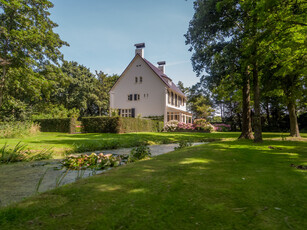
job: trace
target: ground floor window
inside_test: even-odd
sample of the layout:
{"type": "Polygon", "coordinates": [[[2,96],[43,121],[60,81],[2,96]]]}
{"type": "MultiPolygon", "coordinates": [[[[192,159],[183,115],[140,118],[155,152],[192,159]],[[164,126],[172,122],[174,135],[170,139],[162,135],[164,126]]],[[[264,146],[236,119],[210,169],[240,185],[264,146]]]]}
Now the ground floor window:
{"type": "Polygon", "coordinates": [[[188,116],[184,114],[181,114],[181,117],[179,112],[167,112],[167,121],[176,120],[180,122],[188,123],[192,123],[192,117],[188,116]]]}
{"type": "Polygon", "coordinates": [[[121,109],[121,117],[132,117],[132,109],[121,109]]]}

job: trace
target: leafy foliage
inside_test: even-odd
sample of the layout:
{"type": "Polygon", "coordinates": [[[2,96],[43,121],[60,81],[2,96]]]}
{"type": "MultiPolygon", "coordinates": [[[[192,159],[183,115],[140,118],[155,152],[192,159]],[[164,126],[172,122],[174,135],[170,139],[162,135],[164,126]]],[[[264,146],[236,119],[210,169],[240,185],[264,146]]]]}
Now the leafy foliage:
{"type": "Polygon", "coordinates": [[[81,117],[82,125],[82,132],[91,133],[118,133],[141,132],[155,132],[162,131],[163,127],[163,122],[147,119],[134,118],[120,117],[81,117]]]}
{"type": "Polygon", "coordinates": [[[134,162],[140,160],[146,159],[151,157],[151,155],[150,148],[146,145],[140,145],[140,146],[133,148],[128,156],[127,161],[128,162],[134,162]]]}
{"type": "MultiPolygon", "coordinates": [[[[214,108],[219,107],[223,122],[231,122],[233,131],[241,127],[241,121],[247,116],[251,117],[249,110],[250,105],[253,105],[254,128],[257,134],[255,138],[261,140],[261,120],[268,122],[262,124],[272,127],[277,107],[274,99],[278,100],[279,111],[276,113],[283,113],[283,110],[288,110],[290,120],[291,136],[299,136],[295,109],[297,104],[303,99],[302,93],[306,85],[306,68],[304,68],[306,60],[306,51],[305,38],[307,33],[306,28],[306,3],[302,1],[284,1],[280,0],[272,1],[261,1],[249,0],[245,1],[229,0],[197,0],[194,4],[195,13],[189,27],[186,37],[186,43],[191,45],[190,50],[193,51],[192,62],[194,70],[200,78],[200,82],[193,87],[206,96],[210,95],[214,102],[214,108]],[[250,79],[252,83],[254,100],[250,103],[249,92],[250,79]],[[260,116],[265,110],[266,116],[260,116]],[[243,89],[243,97],[239,90],[243,89]],[[248,94],[244,95],[244,88],[248,94]],[[260,90],[261,94],[265,96],[260,98],[260,90]],[[241,113],[245,109],[245,114],[241,113]]],[[[275,130],[279,129],[280,119],[274,127],[275,130]]]]}
{"type": "Polygon", "coordinates": [[[77,170],[86,169],[88,168],[98,170],[100,169],[104,169],[108,167],[115,167],[121,164],[121,160],[120,156],[116,156],[116,157],[109,154],[104,155],[103,153],[97,154],[93,153],[90,155],[84,155],[76,156],[72,155],[68,156],[61,162],[63,166],[67,167],[69,169],[77,170]]]}
{"type": "Polygon", "coordinates": [[[0,123],[0,138],[14,138],[18,137],[18,138],[35,135],[39,133],[40,131],[40,126],[36,123],[35,123],[27,121],[25,122],[4,122],[0,123]]]}
{"type": "Polygon", "coordinates": [[[174,148],[175,151],[178,150],[188,147],[192,146],[192,143],[187,140],[182,140],[179,142],[179,146],[174,148]]]}
{"type": "Polygon", "coordinates": [[[71,133],[75,133],[76,129],[76,118],[72,117],[73,118],[64,118],[46,119],[38,119],[34,121],[38,123],[39,123],[41,128],[41,131],[46,132],[60,132],[71,133]]]}
{"type": "Polygon", "coordinates": [[[34,152],[28,149],[26,144],[23,144],[20,142],[16,144],[14,148],[9,147],[9,145],[5,144],[0,150],[0,163],[11,163],[23,161],[30,161],[41,160],[50,159],[52,156],[52,151],[53,150],[49,149],[42,150],[37,153],[34,152]]]}

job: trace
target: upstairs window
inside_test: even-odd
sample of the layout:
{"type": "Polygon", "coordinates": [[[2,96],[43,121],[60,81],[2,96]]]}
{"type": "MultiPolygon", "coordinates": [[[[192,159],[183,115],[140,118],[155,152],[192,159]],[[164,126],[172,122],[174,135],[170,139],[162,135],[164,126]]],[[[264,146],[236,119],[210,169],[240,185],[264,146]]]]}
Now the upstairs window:
{"type": "Polygon", "coordinates": [[[178,106],[177,94],[175,94],[175,106],[178,106]]]}
{"type": "Polygon", "coordinates": [[[171,94],[171,104],[174,105],[174,95],[172,91],[171,94]]]}
{"type": "Polygon", "coordinates": [[[141,75],[140,78],[140,83],[142,83],[143,79],[141,75]]]}
{"type": "Polygon", "coordinates": [[[135,83],[138,83],[138,77],[135,77],[135,83]]]}
{"type": "Polygon", "coordinates": [[[140,100],[140,94],[134,94],[134,99],[135,101],[140,100]]]}
{"type": "Polygon", "coordinates": [[[128,101],[132,101],[133,97],[132,93],[131,95],[130,93],[128,96],[128,101]]]}
{"type": "Polygon", "coordinates": [[[171,100],[170,93],[171,92],[167,91],[168,103],[169,104],[171,104],[171,100]]]}
{"type": "Polygon", "coordinates": [[[181,106],[182,104],[182,99],[180,95],[178,98],[179,101],[178,106],[181,106]]]}

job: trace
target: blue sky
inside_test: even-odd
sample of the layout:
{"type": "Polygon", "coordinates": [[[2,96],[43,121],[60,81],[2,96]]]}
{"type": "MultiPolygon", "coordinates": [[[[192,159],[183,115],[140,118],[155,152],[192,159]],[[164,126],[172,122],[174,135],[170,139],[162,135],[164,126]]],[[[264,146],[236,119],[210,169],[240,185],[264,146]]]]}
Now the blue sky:
{"type": "Polygon", "coordinates": [[[184,35],[187,31],[189,23],[194,13],[192,0],[86,0],[50,0],[54,3],[54,7],[51,11],[51,19],[60,26],[54,30],[60,35],[62,39],[68,42],[71,46],[62,48],[65,59],[69,61],[75,61],[89,68],[93,74],[96,70],[111,74],[121,74],[134,56],[135,49],[134,44],[137,43],[145,42],[146,46],[145,50],[145,58],[154,64],[159,61],[166,61],[166,73],[176,84],[180,79],[186,87],[197,83],[198,79],[192,69],[190,60],[192,53],[188,51],[189,47],[185,45],[185,40],[184,35]]]}

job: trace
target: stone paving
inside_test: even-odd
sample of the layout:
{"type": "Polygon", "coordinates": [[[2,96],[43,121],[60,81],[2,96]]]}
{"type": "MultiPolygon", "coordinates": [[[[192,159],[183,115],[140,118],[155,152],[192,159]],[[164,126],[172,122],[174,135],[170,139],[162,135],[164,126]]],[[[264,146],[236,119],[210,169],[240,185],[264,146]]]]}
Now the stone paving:
{"type": "MultiPolygon", "coordinates": [[[[65,184],[72,183],[79,179],[102,173],[104,170],[95,171],[89,170],[70,170],[66,173],[66,169],[61,167],[60,160],[47,160],[49,161],[29,162],[23,162],[5,165],[0,165],[0,207],[5,206],[13,202],[16,202],[33,195],[39,192],[43,192],[65,184]]],[[[153,157],[162,154],[173,151],[179,144],[166,144],[164,145],[153,145],[149,146],[153,157]]],[[[116,155],[129,154],[132,148],[123,148],[120,149],[97,151],[95,153],[113,154],[116,155]]],[[[205,144],[203,143],[192,143],[194,145],[205,144]]]]}

